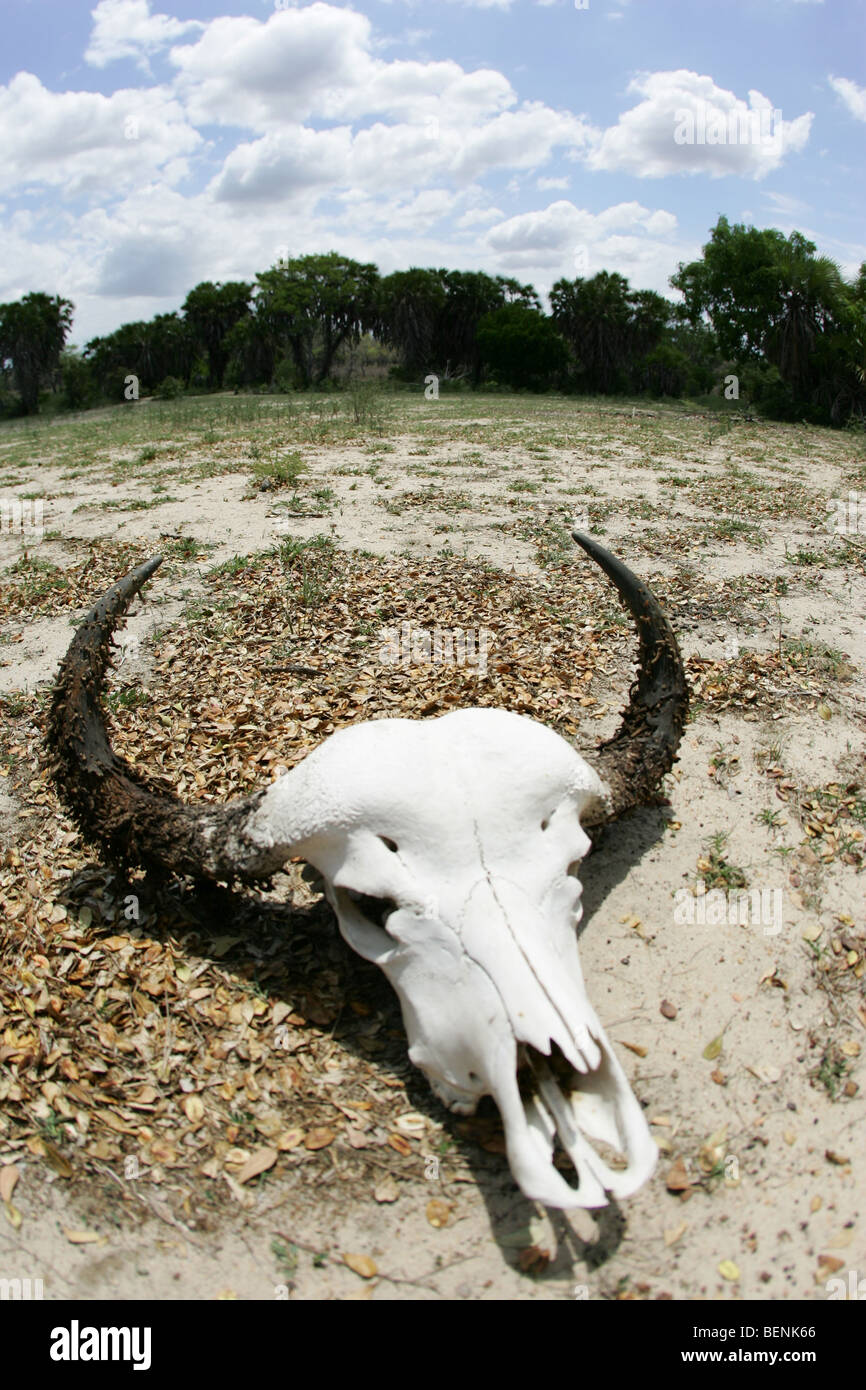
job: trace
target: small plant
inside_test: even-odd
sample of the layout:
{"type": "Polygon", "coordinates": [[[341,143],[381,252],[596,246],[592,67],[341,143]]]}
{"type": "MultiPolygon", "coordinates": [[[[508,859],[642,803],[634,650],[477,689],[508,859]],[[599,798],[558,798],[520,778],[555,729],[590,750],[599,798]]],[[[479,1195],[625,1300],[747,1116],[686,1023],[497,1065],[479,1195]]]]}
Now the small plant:
{"type": "Polygon", "coordinates": [[[158,399],[167,400],[173,400],[183,395],[184,389],[184,383],[179,379],[172,376],[167,376],[155,389],[154,394],[158,399]]]}
{"type": "Polygon", "coordinates": [[[286,487],[296,488],[302,475],[308,470],[298,450],[287,455],[265,459],[259,458],[258,453],[254,455],[253,472],[254,479],[258,484],[259,490],[263,491],[286,487]]]}
{"type": "Polygon", "coordinates": [[[133,709],[148,703],[150,699],[148,692],[137,686],[129,686],[111,693],[108,697],[109,708],[113,710],[122,709],[133,709]]]}
{"type": "Polygon", "coordinates": [[[746,888],[749,881],[743,869],[730,863],[723,852],[728,839],[728,832],[718,832],[711,837],[705,854],[698,861],[698,871],[708,891],[717,887],[726,890],[746,888]]]}
{"type": "Polygon", "coordinates": [[[381,429],[385,422],[385,412],[381,389],[371,382],[362,381],[354,383],[349,387],[349,394],[353,423],[381,429]]]}
{"type": "Polygon", "coordinates": [[[281,1272],[286,1276],[290,1276],[296,1272],[298,1263],[298,1247],[281,1239],[274,1238],[271,1243],[271,1251],[281,1272]]]}
{"type": "Polygon", "coordinates": [[[165,548],[165,554],[184,559],[193,559],[205,553],[206,547],[192,537],[182,537],[165,548]]]}
{"type": "Polygon", "coordinates": [[[834,1044],[828,1044],[823,1054],[819,1065],[809,1074],[823,1086],[832,1100],[836,1100],[839,1087],[849,1071],[850,1064],[834,1044]]]}

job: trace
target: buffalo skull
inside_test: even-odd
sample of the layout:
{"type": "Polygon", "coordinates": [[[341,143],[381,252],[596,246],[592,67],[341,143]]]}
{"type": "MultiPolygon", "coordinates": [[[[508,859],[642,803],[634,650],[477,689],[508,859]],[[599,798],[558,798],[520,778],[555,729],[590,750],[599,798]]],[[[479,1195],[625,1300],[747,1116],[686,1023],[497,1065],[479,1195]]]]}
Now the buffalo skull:
{"type": "Polygon", "coordinates": [[[634,1192],[651,1174],[658,1153],[637,1101],[585,991],[575,929],[582,915],[579,865],[591,844],[586,832],[650,798],[673,761],[686,714],[687,694],[681,658],[670,625],[647,587],[595,541],[575,531],[575,538],[606,572],[635,619],[639,637],[639,670],[619,731],[587,762],[559,735],[527,717],[496,709],[462,709],[432,720],[381,719],[343,728],[267,788],[223,806],[185,804],[157,789],[113,754],[99,703],[114,627],[162,557],[153,558],[120,580],[89,610],[62,663],[53,694],[49,733],[57,781],[82,830],[114,859],[224,882],[265,879],[298,855],[319,869],[346,942],[385,971],[400,999],[411,1057],[448,1108],[466,1115],[489,1093],[501,1110],[511,1173],[526,1196],[555,1207],[598,1207],[634,1192]],[[552,1162],[557,1138],[577,1171],[572,1186],[552,1162]],[[618,1166],[609,1166],[592,1140],[619,1152],[618,1166]]]}

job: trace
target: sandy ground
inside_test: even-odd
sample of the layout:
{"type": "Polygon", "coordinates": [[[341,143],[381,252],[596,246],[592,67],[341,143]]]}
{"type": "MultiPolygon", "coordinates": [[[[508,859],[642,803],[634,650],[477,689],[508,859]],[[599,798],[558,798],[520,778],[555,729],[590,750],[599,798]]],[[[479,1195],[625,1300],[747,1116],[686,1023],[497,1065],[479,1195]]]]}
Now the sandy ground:
{"type": "MultiPolygon", "coordinates": [[[[157,581],[128,624],[145,646],[155,623],[165,629],[202,590],[197,570],[271,545],[282,535],[331,534],[339,546],[386,555],[436,553],[446,540],[454,553],[540,575],[534,538],[499,529],[515,520],[511,478],[539,484],[524,500],[530,517],[603,519],[602,541],[642,576],[661,585],[682,565],[702,584],[786,574],[786,592],[731,609],[696,603],[674,616],[684,656],[722,661],[732,642],[759,654],[773,651],[783,636],[842,651],[844,665],[767,712],[696,710],[669,785],[673,831],[651,810],[637,812],[608,835],[586,864],[581,957],[591,998],[646,1111],[661,1150],[656,1174],[634,1198],[597,1213],[545,1211],[521,1198],[501,1157],[472,1150],[473,1181],[452,1181],[447,1157],[427,1181],[401,1183],[396,1201],[345,1197],[338,1158],[326,1183],[299,1189],[275,1170],[254,1190],[240,1189],[216,1226],[201,1232],[177,1216],[164,1191],[143,1182],[106,1211],[99,1193],[123,1180],[65,1182],[27,1153],[0,1150],[0,1163],[17,1163],[19,1227],[0,1216],[0,1276],[43,1277],[46,1297],[338,1299],[828,1298],[828,1279],[866,1275],[866,1154],[862,1078],[864,901],[862,864],[814,851],[793,806],[805,786],[865,784],[866,578],[852,564],[791,565],[798,546],[832,551],[834,539],[820,518],[862,476],[861,453],[839,435],[756,423],[713,443],[698,424],[673,421],[653,437],[657,471],[647,470],[643,414],[610,414],[604,450],[592,455],[593,420],[576,405],[574,443],[535,456],[522,445],[431,444],[423,463],[441,474],[419,480],[414,434],[393,434],[377,480],[362,443],[310,447],[299,503],[312,512],[314,488],[326,484],[335,495],[319,515],[285,517],[285,493],[251,492],[244,472],[170,481],[171,501],[149,512],[99,511],[109,489],[113,503],[141,496],[141,477],[112,487],[105,469],[69,481],[47,458],[17,471],[17,487],[46,496],[42,553],[61,566],[77,558],[69,537],[147,540],[155,552],[167,536],[193,537],[212,549],[171,582],[157,581]],[[726,831],[725,857],[748,870],[749,886],[777,893],[781,916],[739,925],[677,922],[672,894],[691,883],[711,836],[726,831]],[[729,478],[732,458],[767,484],[774,506],[756,519],[763,545],[711,534],[710,519],[751,514],[733,492],[726,506],[664,483],[664,468],[694,480],[729,478]],[[817,1074],[829,1048],[844,1049],[834,1097],[817,1074]],[[369,1255],[378,1272],[367,1279],[340,1261],[344,1251],[369,1255]],[[449,1208],[447,1223],[432,1227],[427,1204],[435,1197],[449,1208]],[[75,1247],[64,1232],[87,1227],[99,1241],[75,1247]],[[285,1238],[298,1253],[282,1265],[272,1242],[285,1238]],[[804,502],[786,509],[785,493],[802,488],[804,502]],[[787,801],[776,794],[780,779],[791,785],[787,801]],[[424,487],[428,498],[400,504],[424,487]]],[[[0,691],[42,689],[70,640],[70,612],[8,623],[0,650],[0,691]]],[[[0,806],[5,844],[16,843],[18,801],[4,790],[0,806]]],[[[460,432],[484,431],[496,413],[482,402],[460,432]]],[[[21,537],[0,537],[0,570],[21,555],[21,537]]]]}

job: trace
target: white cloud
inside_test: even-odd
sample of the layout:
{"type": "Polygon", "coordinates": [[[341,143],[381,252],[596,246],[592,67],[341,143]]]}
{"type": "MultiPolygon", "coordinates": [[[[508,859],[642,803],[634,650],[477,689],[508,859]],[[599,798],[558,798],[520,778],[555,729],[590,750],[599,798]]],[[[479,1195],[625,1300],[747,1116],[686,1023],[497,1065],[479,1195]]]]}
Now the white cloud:
{"type": "Polygon", "coordinates": [[[558,177],[549,177],[543,176],[536,179],[536,186],[540,191],[563,190],[568,188],[570,180],[568,176],[558,177]]]}
{"type": "Polygon", "coordinates": [[[115,196],[150,179],[156,170],[171,171],[171,179],[179,179],[186,170],[185,158],[202,144],[202,136],[187,123],[180,105],[161,88],[119,90],[108,97],[96,92],[50,92],[35,75],[20,71],[0,93],[0,143],[5,153],[0,168],[0,188],[8,192],[44,184],[59,188],[68,196],[115,196]]]}
{"type": "Polygon", "coordinates": [[[829,81],[830,85],[841,99],[848,110],[857,120],[866,121],[866,87],[861,87],[851,80],[846,78],[837,78],[830,76],[829,81]]]}
{"type": "Polygon", "coordinates": [[[177,69],[177,88],[194,122],[239,126],[262,132],[312,118],[343,121],[382,115],[405,121],[447,115],[452,122],[475,121],[513,106],[517,98],[508,80],[499,72],[485,68],[469,73],[452,60],[425,63],[412,60],[387,61],[373,56],[372,26],[367,16],[318,1],[302,9],[273,12],[264,23],[250,17],[215,19],[196,42],[175,47],[169,56],[177,69]]]}
{"type": "Polygon", "coordinates": [[[666,280],[672,269],[672,239],[678,223],[673,213],[660,209],[652,211],[635,202],[618,204],[595,215],[566,200],[558,200],[542,210],[520,214],[491,227],[484,237],[484,246],[503,271],[517,271],[538,277],[538,284],[560,277],[591,276],[603,269],[616,270],[643,286],[671,294],[666,280]]]}
{"type": "Polygon", "coordinates": [[[809,112],[786,122],[761,93],[750,90],[748,104],[729,91],[717,86],[711,77],[686,70],[646,73],[630,82],[629,90],[642,95],[645,99],[621,115],[617,124],[605,131],[587,160],[590,169],[623,171],[642,177],[661,177],[675,173],[707,174],[714,178],[730,175],[759,179],[778,168],[786,154],[801,150],[807,143],[813,117],[809,112]]]}
{"type": "Polygon", "coordinates": [[[762,195],[765,201],[770,204],[773,211],[782,215],[792,218],[796,215],[811,211],[810,205],[803,201],[793,196],[776,192],[766,191],[762,195]]]}
{"type": "Polygon", "coordinates": [[[492,207],[488,208],[477,208],[469,210],[458,218],[456,225],[461,228],[476,226],[502,218],[503,214],[499,208],[492,207]]]}
{"type": "Polygon", "coordinates": [[[192,31],[200,30],[206,26],[197,20],[181,21],[163,14],[151,15],[150,0],[100,0],[92,12],[93,28],[85,59],[93,66],[102,68],[119,59],[134,57],[143,68],[147,69],[147,54],[160,50],[192,31]]]}

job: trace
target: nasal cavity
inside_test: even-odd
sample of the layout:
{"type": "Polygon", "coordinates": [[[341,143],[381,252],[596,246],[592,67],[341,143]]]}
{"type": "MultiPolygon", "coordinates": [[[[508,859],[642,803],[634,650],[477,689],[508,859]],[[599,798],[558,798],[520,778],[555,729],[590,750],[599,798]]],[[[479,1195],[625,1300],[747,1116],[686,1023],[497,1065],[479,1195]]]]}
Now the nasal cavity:
{"type": "Polygon", "coordinates": [[[385,836],[379,836],[381,841],[391,852],[396,853],[398,852],[398,846],[394,840],[385,836]]]}

